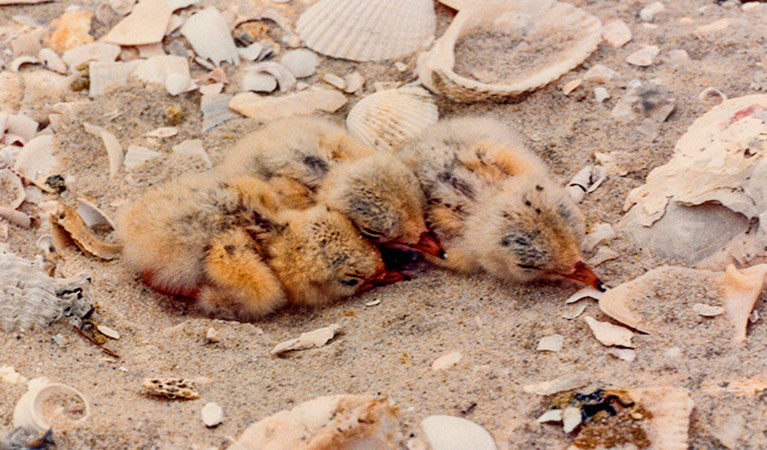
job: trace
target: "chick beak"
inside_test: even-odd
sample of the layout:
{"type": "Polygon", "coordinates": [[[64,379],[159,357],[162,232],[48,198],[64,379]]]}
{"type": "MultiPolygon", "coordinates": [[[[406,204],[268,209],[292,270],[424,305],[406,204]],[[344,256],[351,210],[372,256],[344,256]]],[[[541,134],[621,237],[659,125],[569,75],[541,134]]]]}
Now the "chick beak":
{"type": "Polygon", "coordinates": [[[583,283],[603,292],[606,290],[601,280],[596,275],[588,265],[581,261],[576,264],[573,272],[569,274],[564,274],[558,273],[558,275],[583,283]]]}
{"type": "Polygon", "coordinates": [[[418,242],[414,244],[398,241],[394,241],[384,244],[386,247],[398,249],[415,250],[427,254],[435,256],[441,259],[445,259],[446,254],[439,241],[438,238],[429,232],[422,232],[418,242]]]}
{"type": "Polygon", "coordinates": [[[372,276],[363,282],[359,287],[358,292],[365,292],[377,287],[384,286],[409,279],[406,275],[400,272],[387,270],[384,268],[378,271],[372,276]]]}

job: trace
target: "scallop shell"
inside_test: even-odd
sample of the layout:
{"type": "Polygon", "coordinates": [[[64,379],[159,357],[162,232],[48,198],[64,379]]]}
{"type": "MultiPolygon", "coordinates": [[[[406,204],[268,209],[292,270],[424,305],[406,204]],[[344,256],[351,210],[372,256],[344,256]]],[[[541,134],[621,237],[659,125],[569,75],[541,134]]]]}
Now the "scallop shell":
{"type": "Polygon", "coordinates": [[[4,204],[0,205],[1,206],[11,209],[16,209],[22,204],[26,196],[24,188],[20,179],[13,171],[6,169],[0,169],[0,199],[4,204]]]}
{"type": "Polygon", "coordinates": [[[404,448],[404,440],[399,432],[398,408],[392,405],[385,399],[378,399],[373,397],[352,395],[338,395],[321,397],[302,403],[290,410],[281,411],[249,426],[240,437],[229,449],[233,450],[346,448],[363,449],[383,449],[404,448]]]}
{"type": "Polygon", "coordinates": [[[364,98],[353,107],[347,116],[346,125],[350,131],[364,142],[373,147],[384,150],[397,150],[404,144],[438,121],[438,109],[432,96],[425,90],[419,87],[405,87],[398,89],[380,91],[364,98]]]}
{"type": "Polygon", "coordinates": [[[431,90],[458,102],[473,102],[485,100],[500,101],[541,87],[553,81],[580,64],[596,49],[601,41],[601,23],[597,18],[572,5],[551,0],[531,2],[524,0],[486,0],[461,10],[443,35],[435,43],[433,48],[419,57],[417,67],[420,81],[431,90]],[[508,42],[508,48],[498,49],[500,42],[508,42]],[[470,36],[474,39],[461,39],[470,36]]]}
{"type": "Polygon", "coordinates": [[[83,274],[68,278],[53,278],[43,273],[41,264],[21,258],[13,254],[6,245],[0,244],[0,326],[6,333],[17,329],[28,330],[36,326],[45,327],[66,316],[73,325],[80,326],[82,318],[92,310],[91,297],[89,288],[90,278],[83,274]]]}
{"type": "Polygon", "coordinates": [[[436,18],[432,0],[321,0],[303,12],[296,25],[296,30],[308,47],[324,55],[356,61],[379,61],[399,58],[412,54],[430,42],[434,35],[436,26],[436,18]]]}
{"type": "Polygon", "coordinates": [[[77,390],[64,384],[52,383],[45,377],[29,380],[27,392],[19,400],[14,410],[13,417],[14,426],[41,433],[53,428],[58,432],[70,430],[79,426],[87,420],[90,414],[90,406],[84,395],[77,390]]]}
{"type": "Polygon", "coordinates": [[[131,13],[111,29],[101,40],[107,43],[125,46],[143,45],[156,43],[161,41],[165,35],[173,11],[164,0],[141,0],[133,9],[131,13]]]}
{"type": "Polygon", "coordinates": [[[239,54],[229,29],[221,13],[214,6],[195,13],[188,19],[181,29],[181,33],[189,42],[198,56],[210,60],[217,66],[223,61],[232,64],[239,64],[239,54]]]}

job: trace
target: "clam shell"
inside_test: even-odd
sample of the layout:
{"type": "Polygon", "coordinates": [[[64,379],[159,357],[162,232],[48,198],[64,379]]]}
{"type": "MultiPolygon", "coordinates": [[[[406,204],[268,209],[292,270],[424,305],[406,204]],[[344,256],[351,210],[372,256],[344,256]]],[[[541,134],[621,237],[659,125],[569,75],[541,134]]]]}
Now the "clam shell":
{"type": "Polygon", "coordinates": [[[0,169],[0,206],[1,206],[11,209],[17,209],[24,201],[26,194],[20,178],[12,171],[7,169],[0,169]]]}
{"type": "Polygon", "coordinates": [[[52,383],[45,377],[31,379],[28,384],[28,390],[19,400],[14,410],[13,417],[14,426],[41,433],[53,428],[58,432],[70,430],[77,427],[86,421],[90,414],[90,406],[84,395],[77,390],[64,384],[52,383]],[[73,402],[77,402],[77,407],[73,409],[73,402]]]}
{"type": "Polygon", "coordinates": [[[486,0],[460,10],[444,35],[435,42],[434,48],[419,56],[417,68],[420,81],[431,90],[458,102],[473,102],[487,100],[500,101],[543,86],[555,80],[583,62],[601,43],[601,23],[597,18],[572,5],[551,0],[542,0],[532,3],[525,0],[486,0]],[[510,48],[498,49],[499,42],[509,42],[510,48]]]}
{"type": "Polygon", "coordinates": [[[5,245],[0,244],[0,326],[6,333],[17,329],[28,330],[36,326],[45,327],[66,316],[74,325],[80,326],[82,317],[92,310],[90,290],[88,288],[91,279],[83,274],[70,278],[52,278],[44,273],[40,263],[27,260],[14,255],[5,245]]]}
{"type": "Polygon", "coordinates": [[[181,28],[181,33],[189,42],[198,56],[210,60],[217,66],[223,61],[232,64],[239,64],[239,54],[229,29],[221,13],[214,7],[210,7],[191,16],[181,28]]]}
{"type": "Polygon", "coordinates": [[[164,0],[142,0],[133,8],[131,13],[111,29],[106,35],[101,38],[103,42],[125,46],[152,44],[162,41],[171,18],[172,10],[164,0]]]}
{"type": "Polygon", "coordinates": [[[313,50],[325,55],[356,61],[378,61],[400,58],[411,54],[428,44],[435,34],[436,18],[432,0],[320,0],[301,15],[296,25],[296,30],[307,46],[313,50]]]}
{"type": "Polygon", "coordinates": [[[398,89],[380,91],[362,99],[351,109],[346,120],[346,125],[350,132],[369,145],[384,150],[397,150],[404,144],[438,121],[438,109],[432,96],[425,90],[419,87],[406,87],[398,89]]]}

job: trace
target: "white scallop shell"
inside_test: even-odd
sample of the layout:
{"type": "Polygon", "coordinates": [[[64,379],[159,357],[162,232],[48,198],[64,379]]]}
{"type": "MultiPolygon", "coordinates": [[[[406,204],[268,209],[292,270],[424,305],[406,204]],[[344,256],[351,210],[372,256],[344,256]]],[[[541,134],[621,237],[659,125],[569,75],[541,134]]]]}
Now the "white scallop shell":
{"type": "Polygon", "coordinates": [[[353,107],[347,116],[346,125],[350,131],[368,145],[379,149],[396,150],[409,140],[420,134],[424,130],[438,121],[438,109],[432,96],[425,90],[419,87],[404,87],[404,88],[380,91],[364,98],[353,107]]]}
{"type": "Polygon", "coordinates": [[[489,100],[499,101],[544,86],[580,64],[596,49],[601,41],[601,23],[597,18],[572,5],[551,0],[531,2],[524,0],[486,0],[460,10],[442,37],[437,40],[433,48],[419,57],[417,69],[420,81],[431,90],[442,94],[455,101],[466,102],[489,100]],[[471,35],[472,48],[462,44],[461,39],[471,35]],[[514,48],[497,49],[506,42],[514,48]]]}
{"type": "Polygon", "coordinates": [[[429,43],[435,34],[436,20],[433,2],[429,0],[320,0],[302,14],[296,25],[296,30],[308,47],[324,55],[356,61],[378,61],[403,57],[413,53],[429,43]]]}
{"type": "Polygon", "coordinates": [[[11,253],[6,245],[0,245],[0,328],[7,332],[17,329],[25,330],[40,326],[47,326],[63,317],[68,317],[70,321],[79,326],[81,318],[92,309],[90,292],[88,288],[90,281],[89,277],[82,275],[64,279],[48,277],[41,269],[41,264],[21,258],[11,253]]]}
{"type": "Polygon", "coordinates": [[[45,376],[29,380],[27,392],[19,400],[14,410],[13,417],[14,426],[41,433],[55,427],[57,432],[64,431],[75,428],[84,422],[90,416],[90,407],[84,395],[72,387],[59,383],[51,383],[45,376]],[[83,404],[77,406],[77,414],[81,415],[76,419],[70,415],[73,401],[83,404]]]}

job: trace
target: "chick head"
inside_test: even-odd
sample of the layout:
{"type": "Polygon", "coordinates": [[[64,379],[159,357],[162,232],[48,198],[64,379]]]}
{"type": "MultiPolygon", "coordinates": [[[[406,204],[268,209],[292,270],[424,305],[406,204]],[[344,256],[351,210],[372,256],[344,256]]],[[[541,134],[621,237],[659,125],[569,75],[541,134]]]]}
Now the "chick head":
{"type": "Polygon", "coordinates": [[[505,183],[502,190],[487,201],[482,211],[473,217],[467,228],[467,242],[474,243],[481,260],[481,265],[489,272],[501,279],[514,279],[525,282],[540,278],[563,277],[575,280],[603,290],[601,281],[582,260],[580,245],[585,233],[584,217],[565,190],[551,182],[539,177],[526,177],[518,176],[505,183]]]}
{"type": "Polygon", "coordinates": [[[391,154],[377,154],[351,161],[340,165],[330,171],[318,195],[319,200],[348,217],[365,237],[376,243],[409,248],[442,257],[444,253],[436,238],[428,232],[424,218],[425,196],[415,175],[408,167],[391,154]]]}
{"type": "Polygon", "coordinates": [[[322,204],[302,211],[286,211],[280,219],[284,223],[278,237],[268,246],[269,262],[293,303],[311,305],[325,303],[352,295],[379,285],[389,284],[404,279],[402,273],[386,271],[379,252],[372,244],[362,238],[352,223],[340,213],[329,209],[322,204]]]}

